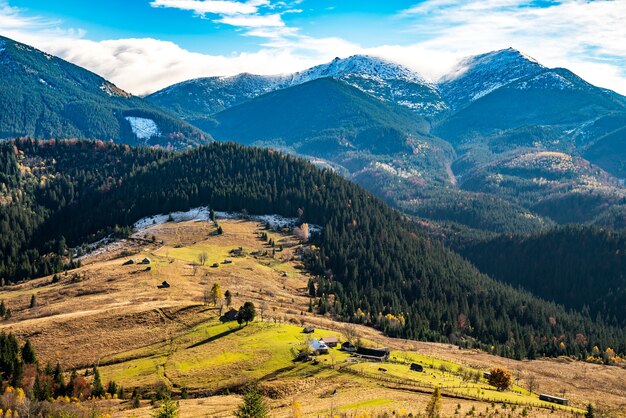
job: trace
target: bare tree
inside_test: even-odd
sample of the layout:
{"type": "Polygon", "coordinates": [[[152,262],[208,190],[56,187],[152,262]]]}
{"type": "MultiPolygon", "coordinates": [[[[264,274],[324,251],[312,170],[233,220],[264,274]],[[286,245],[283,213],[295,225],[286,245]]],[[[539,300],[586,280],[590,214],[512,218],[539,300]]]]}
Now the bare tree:
{"type": "Polygon", "coordinates": [[[206,263],[208,259],[208,255],[207,252],[203,252],[198,255],[198,260],[200,264],[204,266],[206,263]]]}
{"type": "Polygon", "coordinates": [[[197,263],[192,263],[192,275],[196,277],[197,271],[199,267],[197,263]]]}
{"type": "Polygon", "coordinates": [[[207,284],[204,289],[203,296],[204,305],[209,305],[209,304],[211,301],[211,289],[210,289],[207,284]]]}
{"type": "Polygon", "coordinates": [[[260,306],[259,307],[259,313],[262,323],[264,320],[264,315],[267,309],[267,305],[266,302],[261,302],[260,306]]]}
{"type": "Polygon", "coordinates": [[[539,386],[535,375],[532,374],[528,377],[527,382],[527,387],[529,392],[533,393],[537,391],[538,391],[539,386]]]}
{"type": "Polygon", "coordinates": [[[304,223],[298,227],[294,228],[293,233],[300,241],[304,242],[308,241],[309,235],[309,227],[307,223],[304,223]]]}
{"type": "Polygon", "coordinates": [[[345,339],[349,342],[353,344],[356,339],[357,339],[358,335],[358,334],[357,330],[355,326],[351,324],[348,324],[341,329],[341,332],[345,339]]]}

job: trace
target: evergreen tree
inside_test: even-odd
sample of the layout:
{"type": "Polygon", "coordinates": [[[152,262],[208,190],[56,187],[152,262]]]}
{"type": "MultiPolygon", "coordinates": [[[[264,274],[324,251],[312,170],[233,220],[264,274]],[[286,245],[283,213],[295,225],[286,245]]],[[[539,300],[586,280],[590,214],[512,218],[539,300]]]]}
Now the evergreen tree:
{"type": "Polygon", "coordinates": [[[31,340],[27,340],[24,345],[22,349],[22,354],[21,352],[23,362],[27,364],[33,364],[37,363],[37,361],[34,349],[31,344],[30,341],[31,340]]]}
{"type": "Polygon", "coordinates": [[[93,378],[92,388],[91,392],[92,396],[97,397],[101,397],[105,395],[105,391],[101,381],[100,373],[98,368],[94,366],[93,373],[94,377],[93,378]]]}
{"type": "Polygon", "coordinates": [[[179,416],[179,406],[178,402],[174,402],[171,398],[167,397],[161,401],[161,406],[154,415],[155,418],[175,418],[179,416]]]}
{"type": "Polygon", "coordinates": [[[426,410],[426,418],[439,418],[440,416],[442,405],[441,395],[439,387],[435,387],[434,391],[427,405],[426,410]]]}
{"type": "Polygon", "coordinates": [[[269,416],[269,409],[262,396],[255,388],[249,388],[244,394],[243,399],[243,403],[234,414],[237,418],[264,418],[269,416]]]}
{"type": "Polygon", "coordinates": [[[237,321],[241,326],[245,321],[246,327],[250,321],[253,321],[256,315],[255,305],[251,302],[245,302],[243,306],[239,310],[237,316],[237,321]]]}
{"type": "Polygon", "coordinates": [[[229,307],[230,307],[232,303],[232,295],[230,291],[231,290],[226,290],[226,292],[224,294],[225,302],[228,308],[229,307]]]}

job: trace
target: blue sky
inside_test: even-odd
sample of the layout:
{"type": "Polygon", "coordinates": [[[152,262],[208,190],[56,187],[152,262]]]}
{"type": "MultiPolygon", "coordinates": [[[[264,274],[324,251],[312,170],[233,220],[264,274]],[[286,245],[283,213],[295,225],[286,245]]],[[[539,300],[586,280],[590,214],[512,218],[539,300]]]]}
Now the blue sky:
{"type": "Polygon", "coordinates": [[[593,83],[626,93],[626,0],[560,0],[381,0],[375,1],[329,0],[92,0],[88,2],[76,0],[0,0],[0,34],[28,43],[97,72],[134,94],[146,94],[173,83],[200,76],[229,75],[244,71],[265,74],[292,72],[342,56],[363,53],[379,56],[401,63],[433,80],[450,70],[459,59],[465,56],[513,46],[547,65],[567,67],[593,83]]]}

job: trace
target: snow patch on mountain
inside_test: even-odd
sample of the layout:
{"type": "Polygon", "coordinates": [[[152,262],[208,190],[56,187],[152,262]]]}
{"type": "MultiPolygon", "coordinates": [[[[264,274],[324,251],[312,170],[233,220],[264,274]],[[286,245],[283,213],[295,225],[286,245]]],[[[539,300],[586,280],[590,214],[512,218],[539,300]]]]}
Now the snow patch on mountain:
{"type": "Polygon", "coordinates": [[[455,109],[479,99],[499,88],[507,85],[524,77],[536,75],[547,70],[534,59],[514,49],[510,48],[505,50],[495,51],[462,59],[452,71],[439,80],[439,87],[443,96],[455,109]]]}
{"type": "Polygon", "coordinates": [[[551,71],[549,71],[538,75],[526,81],[521,82],[514,88],[521,90],[526,90],[534,88],[557,90],[567,90],[577,88],[572,82],[561,75],[551,71]]]}
{"type": "Polygon", "coordinates": [[[333,78],[341,80],[358,89],[383,101],[391,102],[425,115],[433,115],[448,110],[448,106],[442,98],[436,85],[415,72],[405,67],[379,58],[362,55],[356,55],[344,59],[336,58],[330,63],[319,65],[298,73],[291,75],[287,86],[293,86],[321,78],[333,78]]]}
{"type": "Polygon", "coordinates": [[[129,116],[124,118],[130,123],[132,131],[136,135],[138,139],[146,140],[152,137],[160,134],[157,124],[151,119],[144,118],[138,117],[133,117],[129,116]]]}
{"type": "MultiPolygon", "coordinates": [[[[199,221],[210,221],[210,208],[207,206],[203,206],[184,211],[179,211],[168,214],[160,214],[143,218],[134,223],[133,228],[137,231],[143,231],[155,225],[163,224],[171,220],[174,222],[199,221]]],[[[217,219],[239,219],[244,218],[267,224],[272,228],[292,228],[296,226],[298,218],[289,218],[274,214],[262,215],[248,215],[238,212],[224,212],[216,211],[215,215],[217,219]]],[[[309,224],[309,234],[321,232],[322,228],[318,225],[309,224]]]]}

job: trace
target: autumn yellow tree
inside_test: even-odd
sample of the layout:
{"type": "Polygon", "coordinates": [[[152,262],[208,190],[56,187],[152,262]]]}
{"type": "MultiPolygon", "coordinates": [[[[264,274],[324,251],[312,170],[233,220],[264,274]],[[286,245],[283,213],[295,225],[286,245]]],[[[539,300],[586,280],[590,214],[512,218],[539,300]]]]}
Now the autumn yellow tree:
{"type": "Polygon", "coordinates": [[[291,405],[292,417],[293,418],[302,418],[303,414],[302,413],[302,408],[301,404],[297,401],[294,400],[291,405]]]}
{"type": "Polygon", "coordinates": [[[218,282],[214,282],[211,289],[209,297],[210,302],[214,305],[216,305],[219,300],[223,297],[223,294],[220,286],[218,282]]]}

